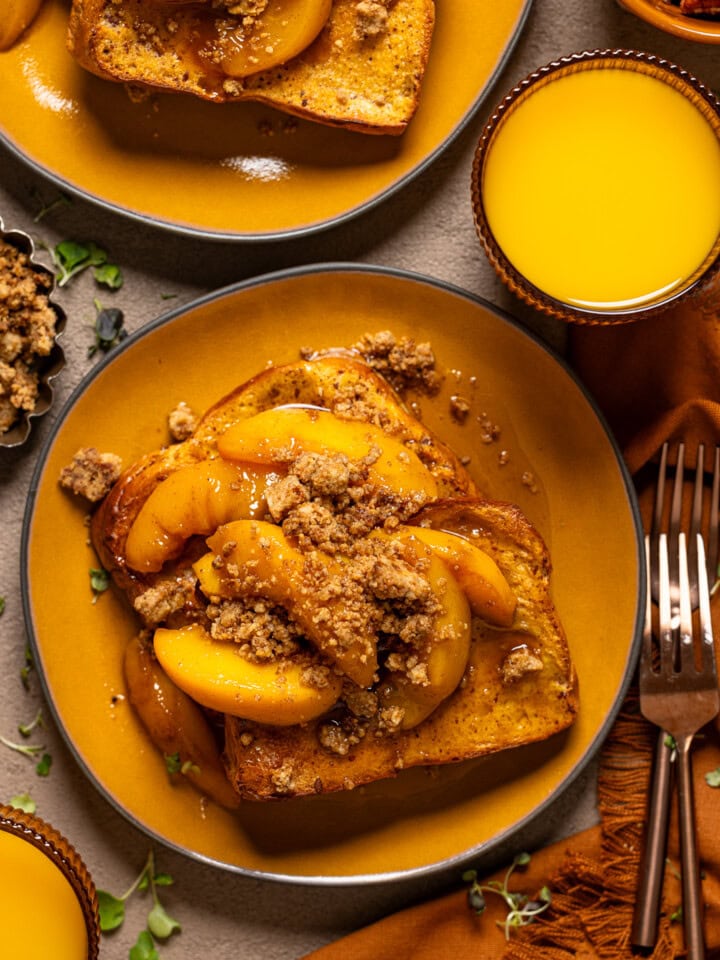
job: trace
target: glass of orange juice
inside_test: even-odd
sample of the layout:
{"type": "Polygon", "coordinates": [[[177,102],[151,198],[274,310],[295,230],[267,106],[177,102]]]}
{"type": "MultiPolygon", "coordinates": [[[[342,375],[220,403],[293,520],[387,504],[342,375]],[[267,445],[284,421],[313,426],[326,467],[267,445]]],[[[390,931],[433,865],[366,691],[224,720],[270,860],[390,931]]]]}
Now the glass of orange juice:
{"type": "Polygon", "coordinates": [[[0,874],[3,878],[3,890],[0,899],[0,957],[21,957],[25,960],[97,960],[99,953],[99,920],[96,891],[92,880],[81,858],[66,839],[54,828],[40,819],[10,806],[0,806],[0,874]]]}
{"type": "Polygon", "coordinates": [[[475,155],[472,178],[473,207],[478,234],[494,269],[515,294],[541,311],[569,321],[597,323],[621,322],[656,313],[703,288],[720,265],[720,103],[704,85],[678,66],[653,55],[632,51],[605,50],[581,52],[554,62],[534,72],[507,95],[488,120],[475,155]]]}

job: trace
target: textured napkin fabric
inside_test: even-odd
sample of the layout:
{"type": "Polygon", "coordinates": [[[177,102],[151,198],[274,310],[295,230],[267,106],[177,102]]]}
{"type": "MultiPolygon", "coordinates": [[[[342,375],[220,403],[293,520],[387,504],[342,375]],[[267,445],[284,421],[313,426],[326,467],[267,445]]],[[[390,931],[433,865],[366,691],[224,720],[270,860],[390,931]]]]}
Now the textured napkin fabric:
{"type": "MultiPolygon", "coordinates": [[[[535,897],[545,884],[552,890],[552,906],[533,923],[516,930],[507,939],[501,925],[508,911],[500,897],[487,893],[485,912],[478,917],[470,908],[460,878],[457,892],[391,916],[311,954],[313,960],[447,960],[499,958],[503,960],[567,960],[571,958],[631,958],[630,931],[642,851],[647,792],[656,730],[641,717],[634,689],[628,696],[601,755],[598,790],[601,824],[575,837],[534,853],[528,866],[514,871],[508,888],[535,897]]],[[[694,301],[677,306],[661,317],[612,327],[579,327],[570,329],[570,360],[608,420],[637,484],[645,517],[651,508],[656,471],[652,462],[664,440],[686,440],[691,467],[695,444],[701,440],[713,446],[720,441],[720,285],[694,301]]],[[[704,775],[720,767],[720,736],[714,723],[697,738],[693,753],[696,810],[708,955],[720,957],[720,789],[709,786],[704,775]]],[[[673,810],[658,941],[651,960],[669,960],[684,954],[682,923],[678,916],[681,894],[676,809],[673,810]]],[[[720,600],[714,607],[716,641],[720,639],[720,600]]],[[[502,880],[505,870],[487,879],[502,880]]]]}

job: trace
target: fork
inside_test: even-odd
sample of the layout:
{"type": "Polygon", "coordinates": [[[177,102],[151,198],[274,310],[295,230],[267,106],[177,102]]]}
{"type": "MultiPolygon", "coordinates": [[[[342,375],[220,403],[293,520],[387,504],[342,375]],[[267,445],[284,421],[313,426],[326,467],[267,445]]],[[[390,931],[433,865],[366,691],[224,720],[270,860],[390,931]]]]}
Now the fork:
{"type": "MultiPolygon", "coordinates": [[[[677,644],[692,644],[692,610],[698,607],[710,583],[714,583],[718,554],[718,502],[720,498],[720,449],[716,447],[706,552],[699,534],[702,526],[703,510],[704,450],[701,444],[698,450],[688,541],[680,532],[684,479],[684,444],[679,444],[667,533],[662,533],[668,456],[668,444],[664,444],[662,451],[658,476],[651,533],[646,539],[646,556],[648,571],[647,611],[640,671],[641,711],[652,720],[654,690],[663,686],[663,676],[667,675],[667,685],[679,693],[688,685],[693,688],[693,677],[687,674],[688,664],[682,658],[677,644]],[[652,668],[658,654],[653,651],[651,601],[661,602],[661,578],[665,584],[661,623],[661,652],[666,653],[659,677],[652,668]],[[688,587],[683,604],[690,607],[686,610],[680,608],[680,562],[688,587]],[[662,572],[659,560],[661,552],[664,558],[662,572]]],[[[663,874],[671,791],[671,748],[666,743],[673,730],[665,730],[661,721],[655,753],[652,789],[649,798],[646,843],[631,937],[633,945],[648,948],[655,944],[663,874]]],[[[701,674],[714,675],[714,661],[707,659],[713,648],[704,646],[707,655],[703,658],[701,674]]],[[[710,630],[709,612],[703,608],[700,612],[701,633],[710,630]]],[[[689,748],[692,738],[691,734],[681,755],[677,744],[679,763],[689,764],[689,748]]],[[[697,889],[685,895],[685,902],[697,905],[697,889]]],[[[698,922],[692,928],[692,941],[698,950],[698,922]]],[[[692,832],[683,842],[683,849],[691,849],[688,845],[694,842],[692,832]]],[[[717,699],[717,681],[710,687],[717,699]]],[[[686,774],[682,790],[686,792],[689,781],[686,774]]]]}

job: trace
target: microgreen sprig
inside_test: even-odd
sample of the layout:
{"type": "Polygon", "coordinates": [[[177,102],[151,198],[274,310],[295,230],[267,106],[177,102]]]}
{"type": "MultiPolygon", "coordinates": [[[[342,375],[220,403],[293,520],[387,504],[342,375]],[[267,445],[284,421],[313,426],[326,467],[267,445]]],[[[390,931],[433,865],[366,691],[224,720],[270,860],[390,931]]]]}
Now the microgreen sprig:
{"type": "Polygon", "coordinates": [[[517,866],[526,866],[531,858],[529,853],[520,853],[515,856],[502,881],[490,881],[484,885],[479,883],[476,870],[468,870],[463,875],[463,880],[471,885],[467,894],[468,905],[478,915],[482,914],[486,907],[485,893],[492,893],[501,897],[509,908],[504,921],[496,921],[498,926],[503,929],[507,940],[512,930],[531,923],[550,906],[552,898],[549,888],[544,885],[540,891],[537,899],[533,900],[526,894],[508,890],[508,885],[511,877],[517,866]]]}
{"type": "Polygon", "coordinates": [[[94,303],[96,314],[94,325],[95,343],[88,348],[88,357],[91,358],[99,350],[106,352],[126,337],[127,333],[124,327],[124,313],[116,307],[103,307],[99,300],[95,299],[94,303]]]}
{"type": "Polygon", "coordinates": [[[50,754],[44,753],[45,749],[45,745],[18,744],[0,735],[0,743],[12,750],[36,761],[35,769],[38,776],[48,776],[52,763],[52,758],[50,754]]]}
{"type": "Polygon", "coordinates": [[[720,787],[720,766],[712,770],[705,773],[705,780],[708,786],[715,788],[720,787]]]}
{"type": "Polygon", "coordinates": [[[117,289],[122,286],[123,280],[121,272],[117,266],[108,263],[107,252],[92,242],[85,244],[68,240],[58,243],[51,251],[52,259],[56,269],[58,287],[63,287],[74,277],[88,268],[92,268],[95,281],[112,289],[117,289]]]}
{"type": "Polygon", "coordinates": [[[147,929],[141,931],[134,946],[130,949],[129,960],[156,960],[159,956],[153,940],[167,940],[173,933],[181,930],[180,924],[168,914],[161,902],[158,893],[158,888],[171,885],[174,881],[168,873],[156,872],[153,850],[150,850],[146,861],[140,873],[128,890],[119,897],[103,890],[97,890],[101,931],[108,932],[115,930],[123,924],[125,917],[125,903],[135,893],[149,890],[152,897],[152,905],[147,916],[147,929]]]}

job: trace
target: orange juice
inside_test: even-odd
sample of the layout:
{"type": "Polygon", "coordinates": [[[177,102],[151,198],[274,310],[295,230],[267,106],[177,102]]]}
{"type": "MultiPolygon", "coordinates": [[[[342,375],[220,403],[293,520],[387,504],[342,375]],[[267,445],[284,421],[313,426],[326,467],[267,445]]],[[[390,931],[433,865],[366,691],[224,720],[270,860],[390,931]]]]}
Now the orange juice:
{"type": "Polygon", "coordinates": [[[630,67],[599,62],[598,67],[553,74],[520,97],[497,126],[486,152],[481,189],[487,222],[501,250],[517,271],[544,293],[564,303],[590,311],[623,311],[662,301],[689,284],[717,254],[720,231],[720,117],[702,100],[703,111],[682,92],[673,76],[669,82],[630,67]]]}
{"type": "Polygon", "coordinates": [[[42,851],[13,833],[0,830],[0,875],[2,879],[2,892],[0,896],[0,958],[18,957],[28,960],[88,960],[88,940],[86,922],[81,905],[71,885],[53,860],[42,851]]]}

